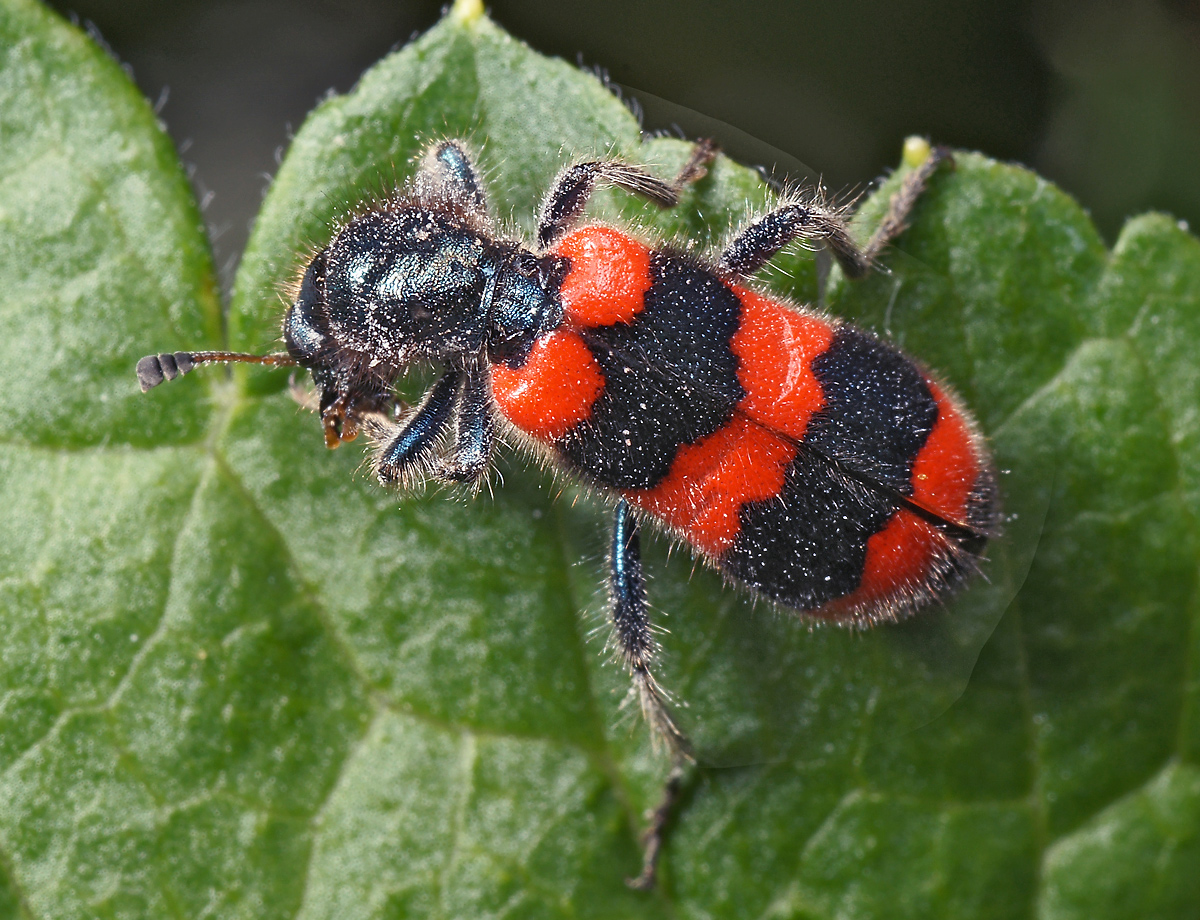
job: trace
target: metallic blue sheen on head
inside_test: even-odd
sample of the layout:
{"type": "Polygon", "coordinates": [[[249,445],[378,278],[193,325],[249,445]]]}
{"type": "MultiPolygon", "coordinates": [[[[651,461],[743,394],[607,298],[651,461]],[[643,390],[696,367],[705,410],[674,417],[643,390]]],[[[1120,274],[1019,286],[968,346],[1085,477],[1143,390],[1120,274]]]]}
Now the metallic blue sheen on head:
{"type": "Polygon", "coordinates": [[[324,311],[323,296],[321,289],[325,267],[325,253],[321,252],[310,264],[305,273],[297,299],[285,316],[283,332],[286,347],[290,355],[303,365],[308,366],[315,360],[327,343],[326,335],[321,327],[324,311]]]}

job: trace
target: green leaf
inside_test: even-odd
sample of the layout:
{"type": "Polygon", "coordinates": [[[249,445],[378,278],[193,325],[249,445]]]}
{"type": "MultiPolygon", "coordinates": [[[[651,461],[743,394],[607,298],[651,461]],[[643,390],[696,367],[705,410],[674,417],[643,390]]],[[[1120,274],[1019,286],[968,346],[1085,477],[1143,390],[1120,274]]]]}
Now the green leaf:
{"type": "MultiPolygon", "coordinates": [[[[1162,215],[1131,220],[1110,254],[1077,204],[1033,174],[968,153],[937,177],[883,274],[830,288],[831,310],[889,335],[932,367],[973,406],[995,449],[1009,519],[982,580],[943,612],[869,635],[817,629],[754,606],[659,540],[648,548],[654,604],[669,626],[662,673],[710,764],[697,771],[669,837],[658,891],[632,893],[621,880],[639,869],[638,831],[668,767],[621,704],[626,682],[588,633],[603,622],[603,504],[509,454],[494,498],[385,494],[363,475],[361,450],[325,451],[317,421],[290,401],[281,372],[206,370],[142,397],[131,370],[140,354],[221,344],[222,328],[201,220],[169,143],[117,64],[30,0],[0,0],[0,308],[4,318],[0,538],[0,917],[404,917],[485,915],[632,917],[1191,917],[1200,898],[1200,635],[1196,595],[1200,466],[1200,243],[1162,215]]],[[[544,189],[564,163],[609,152],[670,175],[688,151],[678,140],[641,141],[637,121],[594,77],[535,54],[463,3],[432,31],[371,69],[352,93],[325,101],[300,130],[267,199],[239,271],[225,338],[233,348],[271,348],[286,287],[339,223],[401,183],[430,137],[463,136],[477,149],[499,214],[527,231],[544,189]]],[[[755,174],[724,159],[668,214],[611,193],[597,197],[596,215],[640,224],[649,234],[713,245],[768,198],[755,174]]],[[[782,295],[815,298],[813,260],[802,253],[782,257],[767,282],[782,295]]],[[[868,233],[899,176],[865,204],[858,223],[868,233]]]]}

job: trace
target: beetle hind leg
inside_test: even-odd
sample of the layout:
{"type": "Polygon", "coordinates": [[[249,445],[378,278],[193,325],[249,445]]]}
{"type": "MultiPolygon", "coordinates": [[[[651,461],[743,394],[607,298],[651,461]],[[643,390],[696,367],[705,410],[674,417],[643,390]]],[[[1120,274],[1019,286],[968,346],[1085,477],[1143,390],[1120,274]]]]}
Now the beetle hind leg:
{"type": "Polygon", "coordinates": [[[860,247],[850,233],[845,210],[827,205],[820,201],[786,203],[765,214],[745,227],[730,243],[719,260],[718,268],[721,273],[736,280],[747,278],[760,269],[775,255],[793,241],[803,239],[824,245],[837,260],[847,277],[862,278],[875,266],[882,251],[908,227],[913,210],[934,174],[943,163],[952,161],[951,151],[944,147],[933,147],[925,161],[908,175],[890,202],[888,211],[866,245],[860,247]]]}

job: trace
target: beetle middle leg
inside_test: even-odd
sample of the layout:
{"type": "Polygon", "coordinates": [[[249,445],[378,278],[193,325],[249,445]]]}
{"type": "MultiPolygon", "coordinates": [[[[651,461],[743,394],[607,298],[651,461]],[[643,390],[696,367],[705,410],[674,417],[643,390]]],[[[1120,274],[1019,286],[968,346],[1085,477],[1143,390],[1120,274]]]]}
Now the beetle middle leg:
{"type": "Polygon", "coordinates": [[[677,726],[667,707],[665,694],[650,668],[659,645],[653,637],[647,606],[645,584],[640,551],[640,527],[630,512],[628,504],[622,500],[617,507],[614,518],[610,564],[610,618],[613,629],[612,643],[618,656],[631,675],[633,690],[645,718],[657,738],[666,742],[673,755],[690,759],[690,746],[687,738],[677,726]]]}
{"type": "Polygon", "coordinates": [[[649,891],[656,883],[657,869],[667,825],[673,816],[682,791],[687,767],[692,759],[690,741],[676,724],[668,708],[666,696],[650,667],[658,647],[653,637],[648,614],[640,550],[640,530],[625,501],[618,504],[614,517],[610,563],[610,617],[612,628],[612,642],[619,658],[629,671],[632,682],[631,694],[635,697],[656,741],[666,742],[672,757],[672,769],[665,784],[661,801],[649,815],[649,824],[642,838],[644,847],[642,871],[638,877],[627,880],[630,887],[649,891]]]}
{"type": "Polygon", "coordinates": [[[717,146],[710,140],[700,140],[695,144],[691,155],[675,178],[670,183],[657,178],[642,168],[614,160],[602,160],[574,164],[561,173],[546,196],[538,222],[537,241],[539,248],[545,250],[569,231],[581,215],[597,184],[602,182],[641,196],[663,207],[673,207],[678,203],[682,189],[706,175],[708,166],[717,155],[717,146]]]}

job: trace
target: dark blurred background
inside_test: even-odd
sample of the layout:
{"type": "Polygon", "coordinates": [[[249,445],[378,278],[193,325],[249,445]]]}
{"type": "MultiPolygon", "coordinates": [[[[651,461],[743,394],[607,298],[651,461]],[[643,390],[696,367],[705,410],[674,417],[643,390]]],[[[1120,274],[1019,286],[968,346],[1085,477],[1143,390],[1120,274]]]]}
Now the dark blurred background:
{"type": "MultiPolygon", "coordinates": [[[[644,105],[648,130],[678,126],[690,135],[712,133],[738,159],[798,173],[803,164],[835,190],[859,187],[896,163],[903,137],[912,132],[1027,164],[1062,185],[1090,210],[1110,243],[1127,215],[1157,207],[1200,227],[1200,2],[1136,0],[1057,0],[1041,3],[996,3],[991,0],[850,0],[841,3],[777,0],[714,3],[701,0],[495,0],[488,8],[496,21],[540,51],[604,69],[644,105]]],[[[440,3],[424,0],[54,0],[53,7],[94,27],[154,101],[193,173],[213,233],[218,264],[228,280],[279,154],[310,108],[329,89],[345,93],[372,62],[438,20],[440,3]]]]}

